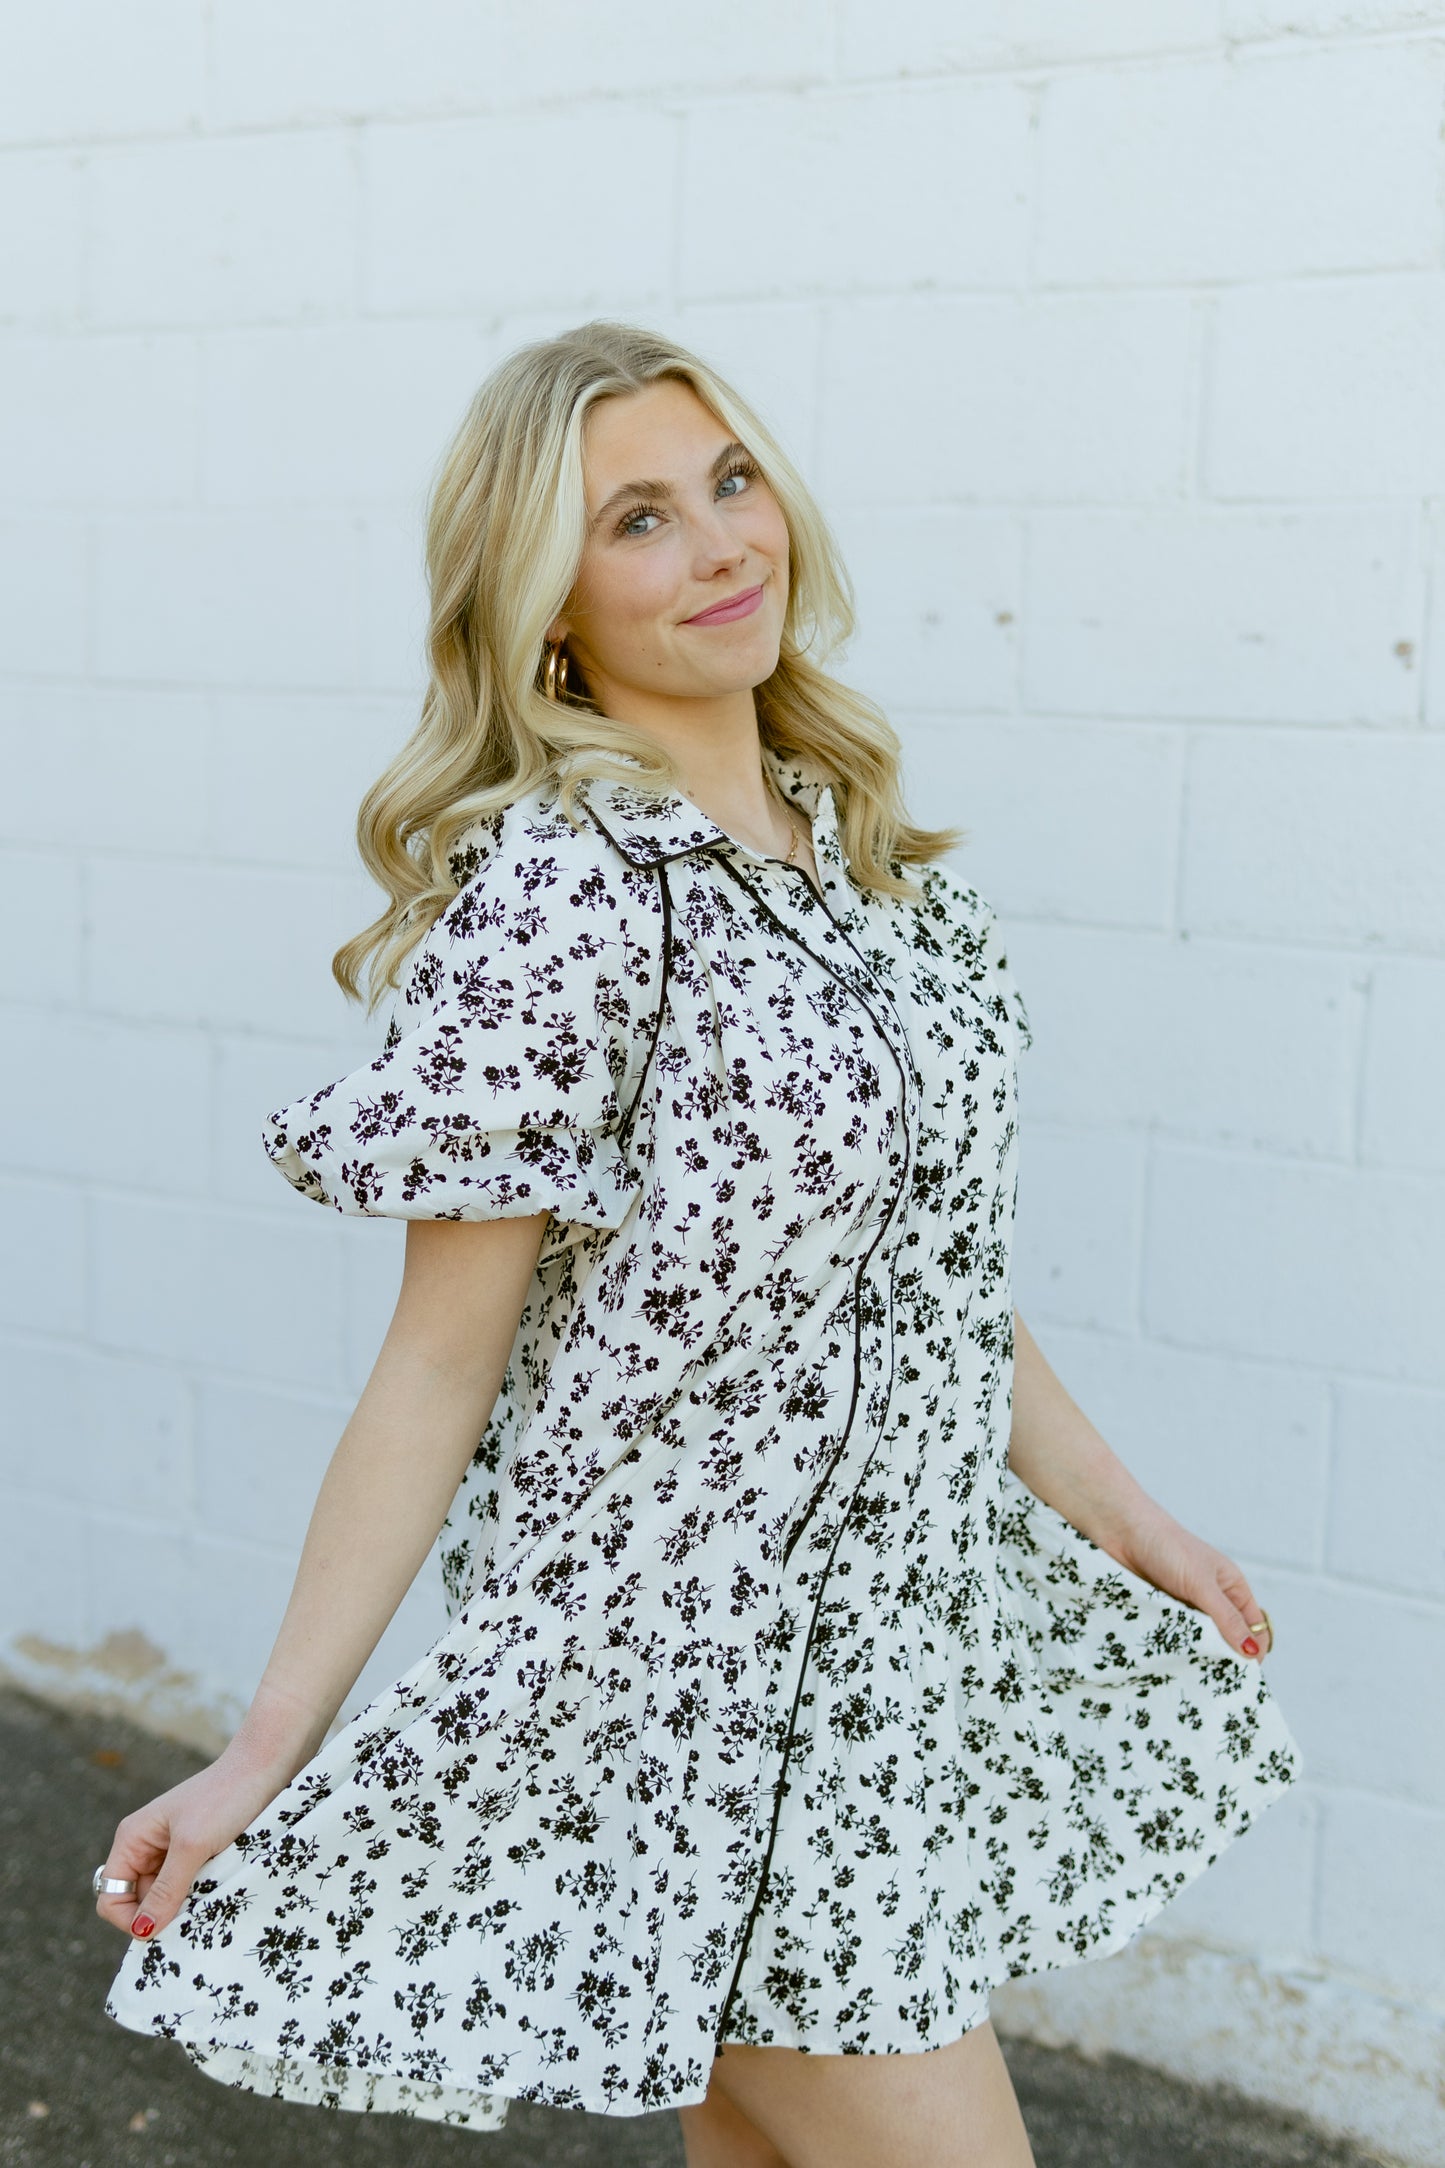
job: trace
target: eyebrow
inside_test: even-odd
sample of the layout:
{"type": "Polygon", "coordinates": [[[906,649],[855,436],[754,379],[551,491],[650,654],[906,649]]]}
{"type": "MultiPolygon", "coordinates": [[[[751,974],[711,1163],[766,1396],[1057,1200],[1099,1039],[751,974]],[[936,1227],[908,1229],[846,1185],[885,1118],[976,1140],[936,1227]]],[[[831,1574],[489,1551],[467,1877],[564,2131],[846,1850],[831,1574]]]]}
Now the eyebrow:
{"type": "MultiPolygon", "coordinates": [[[[665,480],[640,479],[621,484],[593,514],[589,523],[592,528],[597,527],[611,510],[630,498],[671,498],[674,494],[672,485],[665,480]]],[[[746,446],[733,439],[721,449],[708,470],[711,477],[719,477],[726,466],[738,455],[749,456],[746,446]]]]}

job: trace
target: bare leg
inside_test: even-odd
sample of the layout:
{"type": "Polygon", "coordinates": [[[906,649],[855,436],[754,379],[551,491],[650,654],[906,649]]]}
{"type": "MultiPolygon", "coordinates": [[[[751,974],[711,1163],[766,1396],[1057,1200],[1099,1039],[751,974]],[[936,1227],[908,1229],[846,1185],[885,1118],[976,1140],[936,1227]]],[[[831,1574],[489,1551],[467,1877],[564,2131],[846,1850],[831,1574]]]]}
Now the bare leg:
{"type": "Polygon", "coordinates": [[[687,2168],[790,2168],[788,2161],[721,2089],[713,2075],[705,2102],[677,2110],[687,2168]]]}
{"type": "MultiPolygon", "coordinates": [[[[729,2044],[717,2052],[712,2081],[772,2145],[788,2168],[1036,2168],[1008,2070],[991,2023],[987,2020],[938,2050],[897,2055],[825,2055],[788,2048],[729,2044]]],[[[753,2155],[737,2156],[752,2168],[753,2155]]]]}

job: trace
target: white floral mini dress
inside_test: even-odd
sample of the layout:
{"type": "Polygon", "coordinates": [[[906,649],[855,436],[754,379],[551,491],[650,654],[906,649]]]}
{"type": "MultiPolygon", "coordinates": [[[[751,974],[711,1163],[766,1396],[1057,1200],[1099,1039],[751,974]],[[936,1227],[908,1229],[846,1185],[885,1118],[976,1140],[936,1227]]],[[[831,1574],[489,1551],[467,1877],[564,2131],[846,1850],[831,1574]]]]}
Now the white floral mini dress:
{"type": "Polygon", "coordinates": [[[464,834],[452,863],[459,889],[418,950],[375,1060],[268,1116],[264,1148],[301,1195],[349,1215],[466,1219],[551,1212],[502,1391],[441,1537],[449,1628],[203,1870],[177,1919],[126,1955],[105,2007],[122,2025],[174,2039],[215,2079],[287,2098],[500,2129],[511,2098],[627,2117],[701,2102],[723,2042],[885,2055],[940,2047],[986,2019],[993,1985],[1120,1948],[1301,1774],[1300,1753],[1258,1668],[1232,1652],[1210,1619],[1127,1571],[1029,1491],[1007,1466],[1014,1348],[1011,1252],[1017,1185],[1017,1055],[1031,1034],[996,915],[976,890],[935,864],[906,901],[858,887],[843,861],[833,791],[805,766],[770,754],[783,787],[811,816],[822,897],[800,868],[745,848],[683,798],[594,779],[575,827],[545,785],[464,834]]]}

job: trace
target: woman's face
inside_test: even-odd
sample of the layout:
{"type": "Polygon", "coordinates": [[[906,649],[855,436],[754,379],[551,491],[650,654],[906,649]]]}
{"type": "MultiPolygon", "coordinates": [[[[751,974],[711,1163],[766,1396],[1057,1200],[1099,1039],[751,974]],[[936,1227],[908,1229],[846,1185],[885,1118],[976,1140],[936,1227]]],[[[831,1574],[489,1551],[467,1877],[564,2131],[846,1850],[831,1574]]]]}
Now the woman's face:
{"type": "Polygon", "coordinates": [[[712,700],[749,692],[776,669],[788,590],[788,536],[780,505],[750,457],[686,383],[666,378],[637,393],[608,397],[593,404],[584,423],[583,460],[588,532],[573,592],[549,633],[563,639],[603,712],[628,721],[657,699],[712,700]]]}

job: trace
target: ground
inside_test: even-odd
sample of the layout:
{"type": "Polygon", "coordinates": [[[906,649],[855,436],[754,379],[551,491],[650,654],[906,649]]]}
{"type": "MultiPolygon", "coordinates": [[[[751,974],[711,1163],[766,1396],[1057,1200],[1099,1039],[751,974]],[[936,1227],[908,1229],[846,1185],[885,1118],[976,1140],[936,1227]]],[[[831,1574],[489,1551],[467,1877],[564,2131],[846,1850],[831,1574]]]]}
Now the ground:
{"type": "MultiPolygon", "coordinates": [[[[322,2168],[326,2163],[403,2168],[585,2168],[681,2168],[683,2153],[674,2114],[611,2119],[514,2105],[504,2133],[460,2132],[405,2118],[337,2115],[236,2092],[196,2073],[176,2046],[128,2034],[103,2015],[104,1994],[122,1953],[121,1939],[96,1917],[88,1882],[121,1815],[198,1766],[191,1752],[108,1718],[64,1713],[17,1692],[0,1689],[0,1878],[5,1930],[0,1950],[0,2165],[13,2168],[322,2168]]],[[[1003,2043],[1040,2168],[1376,2168],[1376,2158],[1221,2090],[1190,2087],[1118,2057],[1094,2060],[1004,2037],[1003,2043]]]]}

